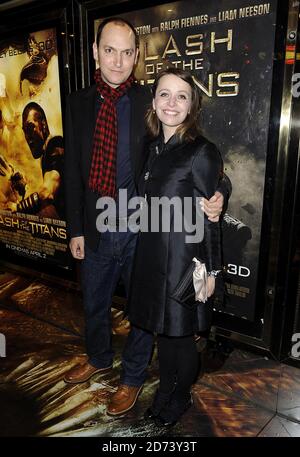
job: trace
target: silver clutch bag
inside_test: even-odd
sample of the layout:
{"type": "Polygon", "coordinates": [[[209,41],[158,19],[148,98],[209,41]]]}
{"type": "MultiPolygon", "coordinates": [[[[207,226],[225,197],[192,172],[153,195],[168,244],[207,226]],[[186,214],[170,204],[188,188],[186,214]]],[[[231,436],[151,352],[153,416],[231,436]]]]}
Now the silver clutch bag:
{"type": "Polygon", "coordinates": [[[195,293],[195,300],[201,302],[206,302],[208,297],[207,296],[207,272],[205,263],[203,263],[195,257],[192,259],[195,264],[195,266],[193,274],[193,282],[195,293]]]}

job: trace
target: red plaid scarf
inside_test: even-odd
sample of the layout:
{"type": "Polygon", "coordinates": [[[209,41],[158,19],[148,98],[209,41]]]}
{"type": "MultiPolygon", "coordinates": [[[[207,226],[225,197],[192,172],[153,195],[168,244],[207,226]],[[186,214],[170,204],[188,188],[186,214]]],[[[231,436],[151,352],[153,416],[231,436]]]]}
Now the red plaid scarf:
{"type": "Polygon", "coordinates": [[[97,192],[102,196],[109,196],[115,198],[116,194],[116,161],[117,139],[117,120],[116,103],[132,85],[135,79],[132,75],[123,83],[115,89],[102,80],[100,69],[95,71],[95,79],[97,87],[97,92],[103,100],[97,115],[96,124],[94,134],[93,150],[89,181],[89,186],[93,191],[97,192]]]}

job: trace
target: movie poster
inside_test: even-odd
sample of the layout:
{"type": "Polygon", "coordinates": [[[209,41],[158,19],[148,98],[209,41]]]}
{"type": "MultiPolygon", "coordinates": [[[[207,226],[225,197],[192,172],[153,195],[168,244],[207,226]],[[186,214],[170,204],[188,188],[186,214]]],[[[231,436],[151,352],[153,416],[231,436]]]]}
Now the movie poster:
{"type": "MultiPolygon", "coordinates": [[[[179,68],[190,70],[202,93],[202,129],[205,136],[217,145],[223,156],[226,174],[230,177],[233,186],[233,190],[223,222],[223,240],[224,260],[227,267],[225,308],[221,305],[216,304],[217,309],[250,320],[254,319],[258,269],[267,146],[276,17],[276,0],[264,3],[251,0],[220,0],[209,2],[202,0],[174,2],[124,14],[121,15],[134,24],[140,39],[140,58],[135,74],[142,84],[151,84],[158,71],[165,65],[170,63],[179,68]]],[[[94,22],[96,29],[101,19],[94,22]]]]}
{"type": "Polygon", "coordinates": [[[0,41],[0,246],[6,250],[26,257],[58,263],[64,265],[67,257],[66,226],[64,212],[63,181],[63,166],[64,148],[63,143],[58,54],[55,29],[48,29],[0,41]]]}

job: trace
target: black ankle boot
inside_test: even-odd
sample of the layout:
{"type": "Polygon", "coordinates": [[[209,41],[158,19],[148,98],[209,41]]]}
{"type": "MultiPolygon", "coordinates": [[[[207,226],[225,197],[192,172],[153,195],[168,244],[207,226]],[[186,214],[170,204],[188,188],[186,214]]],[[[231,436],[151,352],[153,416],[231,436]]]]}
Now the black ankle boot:
{"type": "Polygon", "coordinates": [[[163,408],[167,405],[171,398],[173,392],[167,393],[160,392],[158,388],[155,393],[154,399],[152,405],[145,411],[144,416],[145,419],[155,419],[159,414],[163,408]]]}
{"type": "Polygon", "coordinates": [[[157,425],[162,426],[174,426],[185,412],[189,409],[193,402],[191,394],[190,393],[187,397],[183,398],[179,398],[173,395],[170,401],[166,406],[162,408],[160,413],[155,417],[155,421],[157,425]]]}

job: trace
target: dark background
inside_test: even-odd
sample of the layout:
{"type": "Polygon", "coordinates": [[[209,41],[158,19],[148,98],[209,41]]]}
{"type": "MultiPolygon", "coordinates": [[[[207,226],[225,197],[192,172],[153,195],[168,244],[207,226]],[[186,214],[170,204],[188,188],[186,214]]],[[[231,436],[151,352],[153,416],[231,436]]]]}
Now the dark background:
{"type": "MultiPolygon", "coordinates": [[[[292,47],[292,57],[300,50],[298,28],[299,5],[294,2],[278,2],[273,51],[270,56],[268,34],[260,30],[259,39],[253,40],[258,32],[254,25],[258,18],[249,18],[252,22],[243,27],[240,53],[235,55],[233,70],[248,65],[241,95],[244,101],[248,101],[248,118],[235,118],[239,128],[231,132],[243,145],[250,146],[251,153],[263,160],[266,149],[253,146],[260,144],[259,139],[267,137],[266,170],[264,185],[263,208],[258,266],[258,281],[255,292],[253,323],[236,315],[229,315],[222,312],[216,313],[215,320],[216,331],[224,337],[269,351],[278,356],[288,356],[292,332],[300,331],[299,304],[299,179],[299,127],[299,99],[291,97],[291,78],[293,73],[299,71],[299,62],[294,57],[291,64],[285,62],[286,45],[292,47]],[[251,85],[254,78],[265,71],[265,61],[258,55],[268,51],[267,60],[272,56],[273,68],[271,94],[267,95],[268,87],[259,79],[260,84],[251,85]],[[270,116],[268,126],[253,112],[253,106],[261,108],[265,114],[270,100],[270,116]],[[249,136],[254,139],[248,142],[249,136]],[[255,64],[251,66],[254,58],[255,64]]],[[[0,39],[10,37],[18,32],[40,30],[53,25],[58,30],[61,65],[62,106],[65,94],[90,84],[94,67],[91,52],[94,22],[97,18],[140,10],[165,3],[161,1],[126,1],[47,1],[25,1],[0,2],[0,39]]],[[[48,275],[55,281],[65,280],[76,285],[76,267],[66,271],[59,268],[30,262],[20,258],[5,258],[5,253],[0,252],[3,263],[34,275],[48,275]]],[[[231,122],[233,97],[217,115],[218,122],[224,121],[231,122]]],[[[220,148],[228,146],[227,139],[219,137],[220,148]]],[[[220,6],[218,10],[223,9],[224,1],[213,2],[220,6]]],[[[226,10],[232,3],[226,1],[226,10]]]]}

